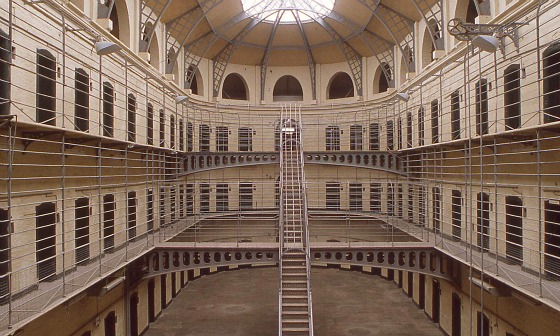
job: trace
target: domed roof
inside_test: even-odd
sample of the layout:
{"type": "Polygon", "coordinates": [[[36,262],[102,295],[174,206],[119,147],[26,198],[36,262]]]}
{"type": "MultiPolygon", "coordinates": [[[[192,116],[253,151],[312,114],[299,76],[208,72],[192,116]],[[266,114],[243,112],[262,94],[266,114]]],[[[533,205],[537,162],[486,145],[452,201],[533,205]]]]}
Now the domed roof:
{"type": "MultiPolygon", "coordinates": [[[[425,9],[437,1],[433,0],[263,0],[172,0],[162,15],[162,22],[166,24],[170,33],[187,51],[208,59],[215,59],[226,49],[233,49],[228,56],[230,62],[238,64],[259,65],[266,61],[268,65],[291,66],[308,65],[310,56],[316,64],[343,62],[355,52],[358,57],[368,56],[385,51],[412,31],[412,22],[422,18],[414,3],[425,9]]],[[[148,0],[159,5],[168,0],[148,0]]]]}
{"type": "Polygon", "coordinates": [[[152,9],[151,17],[156,17],[167,26],[167,50],[171,56],[170,66],[174,66],[176,51],[185,48],[185,67],[196,69],[202,58],[214,61],[214,89],[215,95],[228,63],[261,66],[261,76],[266,76],[267,66],[308,66],[313,79],[316,64],[348,63],[360,95],[362,58],[376,56],[380,63],[393,64],[393,49],[398,46],[410,64],[414,63],[412,52],[414,45],[414,22],[433,17],[441,23],[441,2],[437,0],[145,0],[148,7],[152,9]]]}

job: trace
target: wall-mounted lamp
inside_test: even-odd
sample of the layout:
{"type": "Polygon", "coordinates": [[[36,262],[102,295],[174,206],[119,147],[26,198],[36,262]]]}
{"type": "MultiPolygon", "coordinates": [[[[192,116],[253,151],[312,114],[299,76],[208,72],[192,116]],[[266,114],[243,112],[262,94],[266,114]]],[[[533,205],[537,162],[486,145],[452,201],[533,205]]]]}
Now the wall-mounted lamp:
{"type": "Polygon", "coordinates": [[[120,46],[113,42],[107,41],[99,41],[95,43],[95,49],[97,54],[101,56],[104,55],[108,55],[121,50],[120,46]]]}
{"type": "Polygon", "coordinates": [[[183,95],[180,95],[176,96],[175,100],[177,104],[179,104],[183,103],[188,102],[189,98],[188,96],[183,95]]]}
{"type": "Polygon", "coordinates": [[[493,36],[489,35],[480,35],[475,37],[472,41],[472,45],[478,48],[483,51],[485,51],[491,53],[495,52],[499,46],[500,42],[499,39],[493,36]]]}
{"type": "Polygon", "coordinates": [[[404,102],[408,102],[410,98],[410,96],[409,94],[404,92],[401,92],[396,94],[396,98],[404,102]]]}

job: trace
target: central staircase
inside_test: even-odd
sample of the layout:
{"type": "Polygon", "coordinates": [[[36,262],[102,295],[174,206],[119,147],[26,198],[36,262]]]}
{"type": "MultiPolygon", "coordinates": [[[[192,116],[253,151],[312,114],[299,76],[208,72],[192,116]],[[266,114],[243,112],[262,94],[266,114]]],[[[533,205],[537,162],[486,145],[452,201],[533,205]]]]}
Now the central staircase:
{"type": "Polygon", "coordinates": [[[283,336],[296,335],[313,335],[312,308],[310,281],[309,243],[307,228],[307,209],[305,189],[304,160],[301,138],[301,111],[299,107],[291,106],[282,107],[280,138],[280,184],[281,196],[279,229],[280,233],[280,260],[279,264],[280,278],[279,301],[279,335],[283,336]]]}

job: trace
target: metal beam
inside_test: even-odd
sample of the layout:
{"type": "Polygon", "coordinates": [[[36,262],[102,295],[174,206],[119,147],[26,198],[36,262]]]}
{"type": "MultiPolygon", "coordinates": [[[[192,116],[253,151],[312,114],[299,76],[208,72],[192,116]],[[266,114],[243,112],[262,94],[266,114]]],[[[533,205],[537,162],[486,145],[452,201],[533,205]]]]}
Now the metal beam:
{"type": "Polygon", "coordinates": [[[297,24],[301,35],[304,42],[307,59],[308,63],[308,67],[310,72],[311,83],[312,93],[312,99],[316,101],[316,62],[314,58],[306,35],[299,15],[299,11],[294,13],[296,20],[297,24]]]}
{"type": "Polygon", "coordinates": [[[260,83],[261,87],[261,100],[264,100],[267,71],[269,59],[271,51],[271,47],[281,19],[284,13],[283,11],[277,12],[277,16],[275,21],[270,35],[267,44],[261,63],[261,79],[260,83]]]}

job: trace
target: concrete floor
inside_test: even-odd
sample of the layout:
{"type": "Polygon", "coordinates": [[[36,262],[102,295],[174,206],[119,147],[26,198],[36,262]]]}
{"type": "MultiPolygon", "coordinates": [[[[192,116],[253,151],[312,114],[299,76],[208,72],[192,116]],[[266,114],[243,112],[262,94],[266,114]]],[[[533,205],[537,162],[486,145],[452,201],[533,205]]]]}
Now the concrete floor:
{"type": "MultiPolygon", "coordinates": [[[[174,335],[189,336],[223,336],[274,336],[278,335],[278,271],[276,267],[245,269],[225,272],[203,277],[189,283],[155,323],[151,325],[145,336],[170,336],[174,335]]],[[[363,336],[374,335],[427,336],[442,335],[436,324],[433,324],[395,284],[375,276],[354,272],[331,269],[312,268],[312,282],[315,336],[363,336]]]]}

